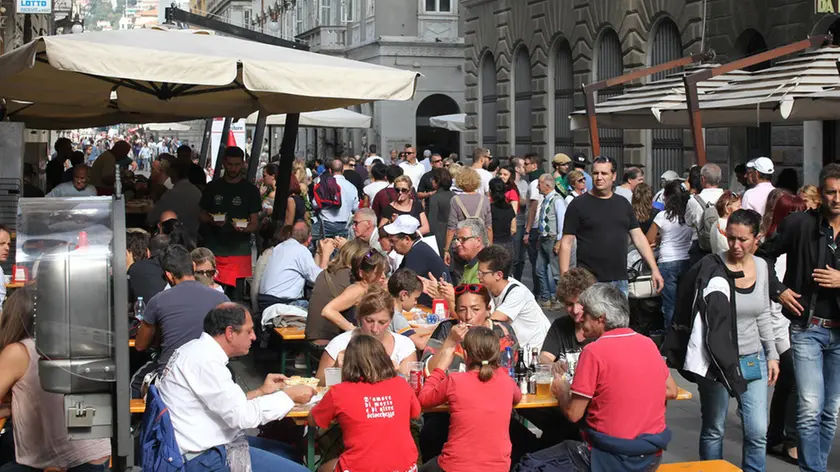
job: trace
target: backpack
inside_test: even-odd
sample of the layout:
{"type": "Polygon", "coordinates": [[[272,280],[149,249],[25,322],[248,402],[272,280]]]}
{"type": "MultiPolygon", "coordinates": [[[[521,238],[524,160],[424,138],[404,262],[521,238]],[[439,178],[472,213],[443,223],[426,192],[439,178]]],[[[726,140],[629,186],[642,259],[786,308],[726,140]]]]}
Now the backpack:
{"type": "Polygon", "coordinates": [[[482,224],[486,224],[483,217],[483,211],[482,213],[485,198],[480,199],[478,204],[474,215],[470,215],[467,210],[459,195],[455,195],[453,199],[460,209],[464,215],[465,219],[476,219],[482,222],[482,224]]]}
{"type": "Polygon", "coordinates": [[[314,197],[318,207],[322,210],[327,209],[338,209],[341,205],[341,188],[336,179],[332,176],[322,175],[319,183],[314,186],[314,197]]]}
{"type": "Polygon", "coordinates": [[[699,227],[697,228],[698,236],[698,242],[701,249],[706,252],[711,252],[711,233],[715,230],[715,226],[719,219],[719,216],[715,205],[705,202],[699,195],[695,195],[695,200],[700,204],[703,211],[699,227]]]}

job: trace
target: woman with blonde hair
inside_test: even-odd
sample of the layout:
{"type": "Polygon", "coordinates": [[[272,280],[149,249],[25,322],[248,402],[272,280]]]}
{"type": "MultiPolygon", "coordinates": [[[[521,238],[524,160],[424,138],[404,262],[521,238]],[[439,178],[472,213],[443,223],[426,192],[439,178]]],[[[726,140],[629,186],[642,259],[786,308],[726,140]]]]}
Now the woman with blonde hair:
{"type": "MultiPolygon", "coordinates": [[[[493,244],[493,237],[491,207],[490,202],[486,195],[477,192],[481,185],[481,178],[476,170],[469,168],[463,168],[455,178],[456,185],[462,190],[463,194],[453,196],[450,202],[451,209],[447,226],[444,261],[448,266],[453,261],[450,252],[458,223],[467,219],[479,219],[487,229],[489,244],[493,244]]],[[[469,261],[458,261],[462,264],[469,261]]]]}
{"type": "MultiPolygon", "coordinates": [[[[310,303],[306,323],[305,336],[308,341],[321,346],[326,346],[330,340],[345,331],[332,321],[322,316],[322,312],[329,302],[338,297],[349,287],[353,284],[353,278],[351,274],[351,268],[353,261],[364,257],[371,249],[369,245],[361,239],[356,238],[347,242],[339,251],[337,256],[331,260],[327,268],[319,274],[315,281],[310,297],[310,303]]],[[[349,323],[355,325],[355,305],[340,311],[340,315],[349,323]]]]}
{"type": "Polygon", "coordinates": [[[805,185],[799,190],[798,195],[804,199],[806,203],[809,210],[813,210],[819,208],[821,204],[821,198],[818,190],[816,186],[812,185],[805,185]]]}
{"type": "Polygon", "coordinates": [[[381,218],[379,222],[379,227],[382,227],[389,223],[393,223],[399,215],[410,215],[415,218],[420,222],[420,226],[419,231],[421,235],[425,235],[429,233],[429,223],[421,201],[414,196],[412,188],[412,182],[409,176],[405,175],[400,175],[394,179],[393,185],[396,192],[396,199],[383,209],[381,218]]]}

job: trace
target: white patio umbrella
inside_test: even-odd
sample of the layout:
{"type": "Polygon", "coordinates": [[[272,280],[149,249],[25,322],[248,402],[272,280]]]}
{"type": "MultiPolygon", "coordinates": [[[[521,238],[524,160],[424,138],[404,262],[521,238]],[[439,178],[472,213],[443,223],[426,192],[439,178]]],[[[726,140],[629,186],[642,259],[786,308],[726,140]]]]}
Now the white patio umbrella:
{"type": "MultiPolygon", "coordinates": [[[[830,103],[837,100],[840,88],[840,77],[837,66],[840,55],[840,47],[825,47],[776,64],[772,67],[754,72],[747,78],[713,90],[707,90],[699,95],[699,103],[704,127],[756,126],[760,123],[793,123],[805,121],[831,120],[840,119],[840,108],[830,103]]],[[[660,109],[660,120],[665,125],[688,128],[688,118],[685,110],[660,109]]]]}
{"type": "MultiPolygon", "coordinates": [[[[614,96],[596,105],[596,115],[599,127],[618,129],[652,129],[676,127],[688,127],[688,124],[679,126],[661,121],[661,112],[665,110],[684,115],[687,123],[688,116],[686,106],[685,89],[683,79],[687,75],[716,66],[718,64],[703,64],[646,84],[628,87],[623,94],[614,96]]],[[[750,76],[750,72],[736,71],[698,83],[698,91],[702,93],[732,84],[736,84],[750,76]]],[[[589,129],[589,122],[585,110],[579,110],[570,115],[572,130],[589,129]]]]}
{"type": "Polygon", "coordinates": [[[430,126],[439,128],[443,128],[451,131],[462,132],[467,131],[466,122],[466,113],[462,113],[460,114],[453,114],[430,117],[430,126]]]}
{"type": "Polygon", "coordinates": [[[192,128],[190,126],[182,123],[153,123],[149,124],[143,125],[143,129],[144,128],[151,131],[188,131],[192,128]]]}
{"type": "Polygon", "coordinates": [[[157,29],[133,29],[42,37],[0,57],[0,97],[51,106],[83,107],[109,113],[136,114],[138,119],[128,122],[171,121],[218,116],[245,117],[259,109],[269,113],[294,113],[343,107],[378,100],[407,100],[413,97],[418,73],[218,35],[176,33],[157,29]]]}
{"type": "MultiPolygon", "coordinates": [[[[336,109],[300,113],[299,127],[323,128],[369,129],[371,126],[371,117],[366,115],[342,108],[336,109]]],[[[285,126],[286,114],[279,115],[271,115],[267,117],[266,124],[270,126],[285,126]]],[[[257,112],[249,116],[246,121],[246,125],[255,125],[257,122],[257,112]]]]}

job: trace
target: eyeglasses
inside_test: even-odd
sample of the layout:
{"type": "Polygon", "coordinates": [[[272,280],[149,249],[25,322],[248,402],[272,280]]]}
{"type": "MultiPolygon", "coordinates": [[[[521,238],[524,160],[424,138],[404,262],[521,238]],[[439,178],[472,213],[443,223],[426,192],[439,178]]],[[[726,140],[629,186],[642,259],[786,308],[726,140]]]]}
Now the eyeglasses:
{"type": "Polygon", "coordinates": [[[574,183],[585,183],[585,178],[579,178],[581,179],[577,179],[574,183]]]}
{"type": "Polygon", "coordinates": [[[366,220],[359,221],[353,220],[352,222],[352,226],[356,226],[365,222],[370,222],[366,220]]]}
{"type": "Polygon", "coordinates": [[[396,188],[395,190],[399,193],[406,193],[406,194],[411,192],[411,189],[407,188],[396,188]]]}
{"type": "Polygon", "coordinates": [[[454,291],[456,295],[460,295],[467,292],[472,293],[480,293],[484,290],[484,286],[479,284],[464,284],[455,286],[454,291]]]}
{"type": "Polygon", "coordinates": [[[494,274],[496,271],[491,270],[485,271],[478,270],[477,273],[478,277],[484,277],[485,275],[494,274]]]}
{"type": "Polygon", "coordinates": [[[412,155],[416,154],[416,152],[405,152],[406,155],[412,155]]]}
{"type": "Polygon", "coordinates": [[[211,269],[209,270],[197,270],[194,272],[196,276],[197,275],[208,277],[214,277],[216,274],[216,269],[211,269]]]}
{"type": "Polygon", "coordinates": [[[471,236],[467,237],[456,237],[453,242],[463,245],[464,244],[471,239],[478,238],[477,236],[471,236]]]}

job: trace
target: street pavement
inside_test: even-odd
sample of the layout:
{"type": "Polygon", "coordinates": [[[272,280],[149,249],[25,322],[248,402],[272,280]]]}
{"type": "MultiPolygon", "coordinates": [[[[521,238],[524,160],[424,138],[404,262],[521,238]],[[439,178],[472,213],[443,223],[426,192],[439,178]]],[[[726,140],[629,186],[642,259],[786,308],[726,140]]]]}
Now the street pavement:
{"type": "MultiPolygon", "coordinates": [[[[673,438],[664,456],[663,463],[684,462],[699,460],[698,448],[699,432],[701,425],[701,411],[698,391],[695,384],[688,382],[672,369],[672,374],[678,385],[691,392],[693,396],[692,400],[672,401],[668,403],[666,421],[673,434],[673,438]]],[[[276,371],[271,369],[279,362],[279,357],[261,355],[252,355],[232,361],[231,365],[236,373],[238,381],[246,391],[258,388],[262,383],[267,372],[276,371]]],[[[740,467],[742,442],[742,431],[740,419],[737,413],[737,402],[733,399],[730,403],[724,442],[724,459],[740,467]]],[[[766,472],[798,472],[798,467],[773,456],[768,456],[766,472]]],[[[840,441],[836,436],[828,463],[828,471],[840,471],[840,441]]],[[[530,266],[526,264],[522,282],[531,288],[530,266]]],[[[562,314],[558,312],[546,311],[546,316],[552,321],[562,314]]],[[[768,397],[768,406],[772,395],[772,387],[768,397]]],[[[257,348],[254,344],[252,352],[257,348]]]]}

